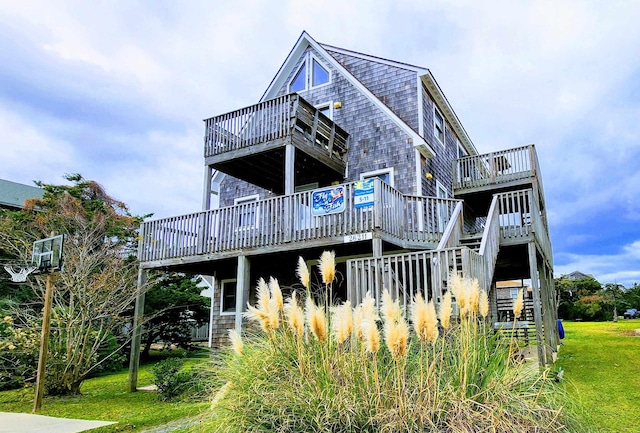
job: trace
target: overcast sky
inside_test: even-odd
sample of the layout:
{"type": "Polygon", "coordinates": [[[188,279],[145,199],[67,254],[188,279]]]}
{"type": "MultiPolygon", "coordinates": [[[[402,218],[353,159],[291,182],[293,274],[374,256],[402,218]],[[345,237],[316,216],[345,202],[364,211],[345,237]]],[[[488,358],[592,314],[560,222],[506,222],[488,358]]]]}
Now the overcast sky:
{"type": "Polygon", "coordinates": [[[394,1],[156,1],[26,1],[2,2],[0,12],[0,178],[30,184],[36,179],[49,183],[64,183],[64,173],[79,173],[102,184],[110,194],[128,204],[132,213],[162,217],[198,211],[201,207],[203,176],[203,119],[256,103],[304,29],[315,41],[430,68],[480,153],[535,143],[541,164],[553,242],[556,276],[577,270],[594,275],[602,283],[616,282],[627,285],[640,281],[640,1],[394,1]]]}

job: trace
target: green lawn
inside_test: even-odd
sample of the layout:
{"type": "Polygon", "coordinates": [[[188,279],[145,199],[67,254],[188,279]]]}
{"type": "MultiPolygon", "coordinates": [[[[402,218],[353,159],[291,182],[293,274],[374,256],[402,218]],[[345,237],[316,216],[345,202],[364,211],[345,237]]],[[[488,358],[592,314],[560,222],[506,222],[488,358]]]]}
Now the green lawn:
{"type": "Polygon", "coordinates": [[[560,351],[558,363],[565,371],[565,378],[568,386],[575,398],[583,403],[585,409],[600,432],[623,433],[640,432],[640,335],[634,332],[640,328],[640,319],[614,322],[564,322],[566,334],[564,345],[560,351]]]}
{"type": "MultiPolygon", "coordinates": [[[[110,421],[117,421],[117,424],[90,431],[97,433],[141,431],[145,429],[179,419],[196,416],[208,407],[208,403],[178,402],[160,402],[156,393],[147,392],[127,393],[128,370],[86,380],[81,389],[83,395],[72,397],[45,397],[39,414],[51,416],[110,421]]],[[[33,388],[0,392],[0,411],[30,413],[33,406],[33,388]]],[[[150,365],[140,366],[138,386],[153,384],[150,365]]]]}
{"type": "MultiPolygon", "coordinates": [[[[566,337],[556,365],[565,369],[564,382],[576,399],[580,401],[600,433],[628,433],[640,431],[640,336],[634,332],[640,328],[640,320],[622,320],[617,323],[607,322],[564,322],[566,337]]],[[[160,402],[156,394],[144,392],[130,393],[126,392],[128,371],[121,372],[86,380],[82,388],[83,395],[75,397],[45,397],[40,414],[45,415],[111,421],[118,421],[115,425],[92,430],[97,433],[142,431],[151,427],[189,418],[198,419],[198,423],[190,427],[183,426],[172,432],[207,432],[207,403],[179,402],[160,402]]],[[[31,412],[33,401],[33,388],[21,390],[0,392],[0,411],[31,412]]],[[[152,384],[151,365],[143,365],[139,374],[139,386],[152,384]]]]}

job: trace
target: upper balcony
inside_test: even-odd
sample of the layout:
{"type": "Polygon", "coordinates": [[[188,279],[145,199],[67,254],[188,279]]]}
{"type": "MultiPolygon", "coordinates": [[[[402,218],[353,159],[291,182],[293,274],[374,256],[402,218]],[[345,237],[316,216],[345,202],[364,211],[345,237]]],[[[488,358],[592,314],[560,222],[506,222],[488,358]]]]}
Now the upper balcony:
{"type": "Polygon", "coordinates": [[[278,194],[283,194],[285,190],[286,157],[285,146],[292,145],[295,149],[293,167],[296,186],[317,182],[321,185],[327,185],[344,178],[346,166],[346,156],[348,145],[348,134],[320,111],[295,93],[285,95],[225,114],[205,120],[205,163],[220,171],[264,188],[278,194]]]}
{"type": "Polygon", "coordinates": [[[473,208],[480,214],[484,214],[493,194],[508,191],[531,188],[539,195],[540,205],[544,211],[544,196],[542,182],[538,160],[534,145],[520,147],[481,155],[469,156],[458,159],[454,162],[454,178],[453,185],[455,198],[464,199],[467,204],[473,208]]]}

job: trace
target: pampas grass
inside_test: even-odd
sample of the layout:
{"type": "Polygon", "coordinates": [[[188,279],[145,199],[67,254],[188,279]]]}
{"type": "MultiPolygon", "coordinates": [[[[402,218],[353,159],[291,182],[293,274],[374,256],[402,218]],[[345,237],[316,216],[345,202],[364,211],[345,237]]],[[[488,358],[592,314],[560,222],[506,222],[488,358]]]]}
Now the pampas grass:
{"type": "MultiPolygon", "coordinates": [[[[548,379],[548,372],[510,362],[512,346],[483,323],[488,310],[487,295],[472,281],[457,275],[443,298],[437,316],[434,302],[419,295],[413,299],[410,312],[411,329],[397,301],[386,295],[382,304],[382,322],[378,316],[375,299],[369,294],[354,308],[348,303],[332,307],[328,305],[318,306],[308,291],[302,310],[295,292],[286,300],[281,320],[288,324],[275,328],[269,322],[267,335],[246,333],[241,337],[229,337],[243,342],[242,349],[222,353],[211,370],[215,383],[225,386],[223,391],[216,394],[216,405],[212,409],[213,431],[246,432],[394,432],[398,431],[419,432],[588,432],[589,428],[574,416],[563,389],[548,379]],[[465,314],[452,318],[451,292],[463,301],[465,314]],[[384,346],[380,332],[381,328],[384,334],[384,346]]],[[[277,307],[277,289],[264,293],[258,283],[258,302],[252,315],[259,319],[277,307]]]]}

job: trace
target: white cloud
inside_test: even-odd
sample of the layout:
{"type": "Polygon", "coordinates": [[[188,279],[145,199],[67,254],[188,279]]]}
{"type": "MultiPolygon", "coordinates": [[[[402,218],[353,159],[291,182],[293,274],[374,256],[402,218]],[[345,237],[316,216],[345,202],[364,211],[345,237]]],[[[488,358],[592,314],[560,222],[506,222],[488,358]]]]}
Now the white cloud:
{"type": "Polygon", "coordinates": [[[613,254],[565,254],[560,258],[564,264],[555,266],[555,273],[556,277],[567,274],[577,270],[593,275],[601,284],[612,283],[622,284],[629,288],[634,283],[640,283],[640,240],[637,240],[625,245],[617,252],[613,254]]]}
{"type": "Polygon", "coordinates": [[[640,84],[640,25],[640,4],[629,2],[563,1],[541,0],[533,2],[455,0],[451,1],[326,1],[321,15],[304,2],[288,1],[275,4],[254,0],[227,2],[102,3],[26,1],[3,3],[0,7],[0,25],[13,31],[11,56],[32,56],[23,68],[33,65],[43,71],[22,70],[7,64],[6,75],[25,85],[24,105],[30,88],[46,94],[25,109],[0,92],[0,146],[4,152],[0,177],[27,183],[36,178],[56,183],[65,172],[79,172],[104,184],[108,192],[131,205],[135,213],[155,212],[159,216],[197,211],[200,207],[203,171],[201,119],[255,103],[262,94],[303,29],[321,42],[430,68],[481,152],[535,143],[542,166],[549,215],[558,257],[569,260],[570,269],[602,275],[634,271],[633,255],[620,247],[620,255],[582,255],[579,251],[606,231],[620,230],[623,224],[631,239],[640,238],[634,223],[640,218],[640,121],[640,84]]]}

